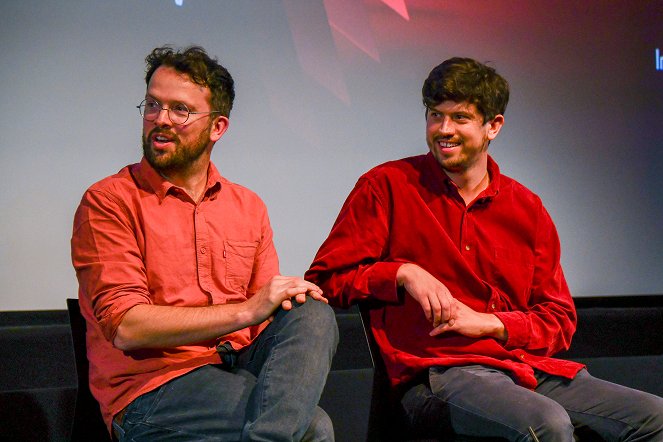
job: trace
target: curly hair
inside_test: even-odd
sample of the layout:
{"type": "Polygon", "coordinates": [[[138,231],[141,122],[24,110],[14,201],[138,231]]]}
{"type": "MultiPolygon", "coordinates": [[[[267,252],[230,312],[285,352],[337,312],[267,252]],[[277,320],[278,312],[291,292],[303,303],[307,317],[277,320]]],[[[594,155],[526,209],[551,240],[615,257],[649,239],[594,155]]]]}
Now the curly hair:
{"type": "Polygon", "coordinates": [[[196,46],[175,50],[169,46],[156,47],[145,59],[146,63],[146,73],[145,80],[148,85],[153,74],[161,66],[171,67],[180,73],[186,74],[194,83],[209,88],[211,92],[211,107],[228,118],[233,105],[234,95],[234,80],[226,68],[219,64],[217,60],[210,57],[202,47],[196,46]]]}
{"type": "Polygon", "coordinates": [[[492,68],[469,58],[454,57],[447,60],[437,66],[431,71],[422,88],[423,104],[428,109],[432,108],[447,100],[458,102],[465,101],[474,104],[483,116],[485,122],[491,120],[498,114],[504,115],[509,98],[509,86],[507,81],[492,68]]]}

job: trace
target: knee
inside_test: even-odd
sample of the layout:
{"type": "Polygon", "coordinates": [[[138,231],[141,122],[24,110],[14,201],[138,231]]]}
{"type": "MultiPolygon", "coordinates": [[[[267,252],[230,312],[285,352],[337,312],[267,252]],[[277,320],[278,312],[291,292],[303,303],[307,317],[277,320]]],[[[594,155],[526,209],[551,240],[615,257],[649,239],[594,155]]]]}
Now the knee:
{"type": "Polygon", "coordinates": [[[323,302],[315,300],[311,298],[307,298],[307,301],[297,306],[304,311],[307,317],[311,319],[314,322],[319,322],[323,324],[336,326],[335,314],[332,308],[327,304],[323,302]]]}
{"type": "Polygon", "coordinates": [[[297,328],[298,332],[306,335],[309,342],[318,341],[318,346],[325,347],[327,345],[335,349],[338,343],[339,337],[338,327],[334,310],[327,304],[307,297],[307,301],[301,304],[293,304],[293,309],[288,311],[282,311],[285,317],[297,323],[297,328]]]}
{"type": "Polygon", "coordinates": [[[660,440],[663,436],[663,398],[652,394],[643,393],[637,402],[639,413],[639,427],[638,432],[645,434],[650,438],[646,440],[660,440]]]}
{"type": "MultiPolygon", "coordinates": [[[[528,418],[529,425],[540,441],[552,441],[573,440],[574,427],[570,417],[564,408],[559,404],[550,402],[545,408],[530,410],[528,418]]],[[[520,431],[525,433],[529,429],[525,428],[520,431]]]]}
{"type": "Polygon", "coordinates": [[[302,439],[302,442],[334,442],[334,431],[332,421],[325,411],[319,407],[316,407],[312,421],[302,439]]]}
{"type": "Polygon", "coordinates": [[[338,340],[338,327],[335,314],[332,308],[326,303],[308,298],[306,302],[297,306],[297,310],[301,317],[309,326],[313,331],[313,333],[319,332],[326,335],[336,336],[335,340],[338,340]]]}
{"type": "Polygon", "coordinates": [[[414,437],[423,438],[438,434],[448,433],[452,432],[452,427],[450,419],[450,412],[448,404],[433,393],[427,385],[423,384],[418,384],[407,390],[393,411],[393,416],[388,416],[393,421],[388,423],[391,426],[390,431],[397,431],[401,425],[403,433],[414,437]]]}

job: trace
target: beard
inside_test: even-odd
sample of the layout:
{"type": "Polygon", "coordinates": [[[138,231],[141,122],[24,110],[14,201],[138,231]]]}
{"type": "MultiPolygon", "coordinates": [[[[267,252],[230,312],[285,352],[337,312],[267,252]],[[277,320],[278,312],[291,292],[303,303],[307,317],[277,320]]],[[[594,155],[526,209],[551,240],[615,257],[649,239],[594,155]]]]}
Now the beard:
{"type": "Polygon", "coordinates": [[[167,132],[156,128],[151,131],[146,137],[143,133],[142,142],[143,155],[151,166],[157,171],[167,176],[171,174],[186,171],[194,162],[200,158],[207,149],[209,142],[209,136],[212,128],[209,125],[192,143],[182,143],[177,135],[169,133],[172,138],[175,145],[175,151],[164,153],[158,153],[152,148],[151,141],[153,135],[160,132],[167,132]]]}
{"type": "Polygon", "coordinates": [[[440,152],[437,143],[441,138],[436,138],[427,141],[429,148],[444,171],[456,174],[465,172],[475,165],[483,153],[487,151],[488,144],[487,140],[481,147],[473,146],[468,146],[463,144],[460,152],[456,155],[452,157],[446,156],[440,152]]]}
{"type": "Polygon", "coordinates": [[[443,169],[449,172],[454,173],[461,173],[467,170],[477,161],[476,157],[471,157],[464,152],[460,152],[462,153],[457,157],[453,158],[442,159],[440,163],[443,169]]]}

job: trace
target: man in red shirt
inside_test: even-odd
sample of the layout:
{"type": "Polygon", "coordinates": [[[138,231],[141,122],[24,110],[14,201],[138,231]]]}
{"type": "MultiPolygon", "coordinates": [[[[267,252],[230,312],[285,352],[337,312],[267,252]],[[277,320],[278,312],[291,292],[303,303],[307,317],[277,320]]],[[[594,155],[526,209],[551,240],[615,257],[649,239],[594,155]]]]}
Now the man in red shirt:
{"type": "Polygon", "coordinates": [[[553,358],[554,353],[569,348],[576,325],[576,312],[560,264],[560,246],[555,226],[538,196],[502,173],[487,151],[490,143],[502,129],[510,86],[494,69],[470,59],[452,58],[433,69],[423,86],[423,100],[426,110],[426,138],[430,153],[383,164],[362,175],[346,201],[327,239],[322,245],[305,277],[320,286],[333,304],[346,307],[355,302],[370,301],[370,324],[405,417],[406,434],[412,436],[449,435],[501,438],[511,440],[572,441],[575,430],[610,440],[663,440],[663,399],[591,377],[581,364],[553,358]]]}
{"type": "Polygon", "coordinates": [[[317,406],[339,337],[334,315],[319,287],[298,277],[281,276],[266,207],[256,194],[223,178],[209,159],[214,145],[227,130],[234,96],[234,82],[228,71],[198,46],[179,51],[161,46],[146,57],[146,96],[138,107],[143,120],[143,160],[89,187],[75,215],[72,243],[72,258],[79,283],[79,303],[87,324],[87,353],[90,364],[90,388],[99,402],[106,423],[119,440],[190,440],[251,441],[334,440],[330,418],[317,406]]]}

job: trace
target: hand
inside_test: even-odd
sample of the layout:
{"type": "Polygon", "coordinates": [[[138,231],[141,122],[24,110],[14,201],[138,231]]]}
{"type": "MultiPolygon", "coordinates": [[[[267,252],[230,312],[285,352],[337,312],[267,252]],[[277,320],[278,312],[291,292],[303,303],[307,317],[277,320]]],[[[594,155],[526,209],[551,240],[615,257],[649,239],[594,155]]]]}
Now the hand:
{"type": "Polygon", "coordinates": [[[254,312],[256,316],[256,323],[260,323],[266,319],[271,319],[275,310],[280,306],[285,310],[292,310],[292,299],[299,303],[306,302],[307,295],[316,300],[328,303],[327,299],[323,296],[322,291],[318,286],[299,277],[285,276],[278,275],[272,278],[252,297],[247,302],[253,304],[254,312]]]}
{"type": "Polygon", "coordinates": [[[297,303],[302,303],[306,302],[307,296],[310,296],[312,299],[326,303],[328,303],[328,299],[323,296],[323,292],[319,287],[314,284],[307,281],[303,281],[315,287],[303,293],[298,293],[293,297],[282,301],[281,306],[284,310],[288,310],[292,309],[292,299],[294,298],[297,303]]]}
{"type": "Polygon", "coordinates": [[[455,300],[446,286],[428,272],[417,265],[409,263],[406,263],[399,267],[397,274],[397,279],[398,285],[404,288],[410,296],[414,298],[421,306],[426,316],[427,320],[433,324],[434,328],[448,323],[454,324],[456,316],[456,307],[455,300]]]}
{"type": "Polygon", "coordinates": [[[452,323],[449,322],[438,326],[430,332],[430,336],[435,336],[448,331],[454,331],[468,337],[477,338],[488,336],[496,338],[506,342],[507,336],[506,330],[503,324],[496,315],[488,313],[482,313],[474,310],[455,298],[456,310],[456,320],[452,323]]]}

